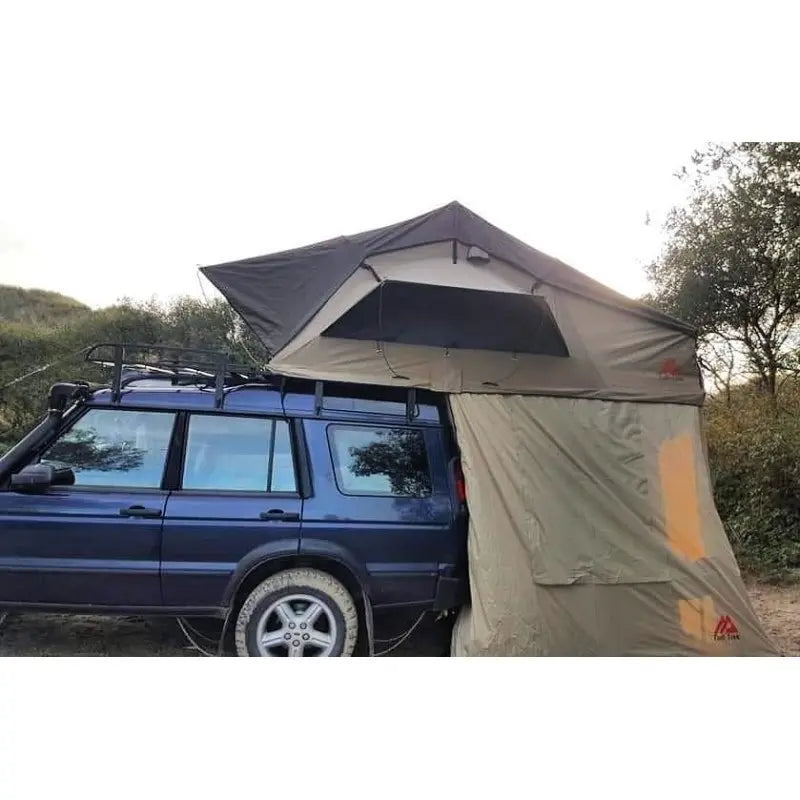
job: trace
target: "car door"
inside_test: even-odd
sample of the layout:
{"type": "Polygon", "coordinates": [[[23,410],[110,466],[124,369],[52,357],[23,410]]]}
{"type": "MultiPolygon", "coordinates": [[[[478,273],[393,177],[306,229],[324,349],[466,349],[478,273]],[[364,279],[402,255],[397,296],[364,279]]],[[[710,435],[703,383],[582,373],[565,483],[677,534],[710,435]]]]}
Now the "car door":
{"type": "Polygon", "coordinates": [[[257,560],[271,555],[297,553],[303,502],[299,493],[289,426],[285,419],[227,414],[192,413],[186,422],[183,466],[180,487],[169,496],[165,514],[162,565],[162,584],[165,603],[174,606],[198,608],[218,608],[240,562],[249,557],[257,560]]]}
{"type": "Polygon", "coordinates": [[[335,422],[304,420],[306,436],[315,468],[314,494],[304,504],[301,554],[320,552],[331,544],[340,546],[358,563],[365,565],[369,576],[371,600],[375,606],[433,601],[440,567],[444,562],[454,563],[457,539],[452,524],[452,509],[438,430],[397,426],[335,422]]]}
{"type": "Polygon", "coordinates": [[[111,407],[87,409],[68,430],[63,431],[42,457],[40,461],[70,467],[75,474],[75,485],[52,487],[37,495],[9,490],[0,491],[0,602],[125,607],[156,606],[161,605],[160,570],[161,527],[167,494],[161,486],[176,413],[111,407]]]}

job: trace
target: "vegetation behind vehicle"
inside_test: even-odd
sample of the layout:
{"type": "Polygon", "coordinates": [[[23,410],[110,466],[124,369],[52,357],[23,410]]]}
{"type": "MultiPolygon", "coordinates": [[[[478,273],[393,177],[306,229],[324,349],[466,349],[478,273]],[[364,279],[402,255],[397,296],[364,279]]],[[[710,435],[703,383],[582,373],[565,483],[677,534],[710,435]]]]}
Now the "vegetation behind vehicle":
{"type": "Polygon", "coordinates": [[[711,145],[693,155],[691,165],[681,172],[690,189],[686,205],[673,209],[665,224],[666,242],[663,252],[646,270],[655,290],[646,300],[696,326],[699,332],[699,355],[711,396],[705,409],[711,465],[715,481],[716,502],[742,567],[763,577],[786,578],[800,575],[800,286],[800,144],[793,142],[731,142],[711,145]]]}

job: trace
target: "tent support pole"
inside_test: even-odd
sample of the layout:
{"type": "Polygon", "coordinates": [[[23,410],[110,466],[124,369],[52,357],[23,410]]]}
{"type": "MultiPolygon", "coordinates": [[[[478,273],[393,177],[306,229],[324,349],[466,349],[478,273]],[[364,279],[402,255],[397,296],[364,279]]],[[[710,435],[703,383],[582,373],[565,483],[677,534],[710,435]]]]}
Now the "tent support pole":
{"type": "Polygon", "coordinates": [[[224,402],[225,379],[227,368],[227,358],[224,354],[220,354],[217,358],[215,381],[215,409],[222,409],[224,402]]]}
{"type": "Polygon", "coordinates": [[[314,410],[315,416],[319,416],[322,408],[323,402],[323,381],[315,381],[315,395],[314,410]]]}
{"type": "Polygon", "coordinates": [[[416,388],[409,388],[407,393],[406,408],[406,419],[409,424],[412,421],[416,415],[416,388]]]}
{"type": "Polygon", "coordinates": [[[117,344],[113,346],[114,360],[112,378],[112,404],[119,404],[121,400],[121,386],[123,363],[124,353],[124,349],[122,345],[117,344]]]}

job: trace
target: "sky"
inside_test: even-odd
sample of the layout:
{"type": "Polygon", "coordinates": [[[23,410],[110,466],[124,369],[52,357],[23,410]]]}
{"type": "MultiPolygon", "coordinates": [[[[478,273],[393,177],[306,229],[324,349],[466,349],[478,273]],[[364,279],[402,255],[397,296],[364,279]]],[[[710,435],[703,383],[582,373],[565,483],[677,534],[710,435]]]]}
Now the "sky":
{"type": "MultiPolygon", "coordinates": [[[[685,189],[673,175],[716,126],[670,127],[670,103],[677,66],[663,60],[672,45],[659,43],[656,32],[672,24],[669,18],[646,20],[648,35],[627,40],[620,31],[596,35],[616,14],[613,4],[600,11],[589,5],[577,22],[568,7],[561,17],[535,15],[522,4],[416,3],[401,4],[139,3],[127,7],[110,3],[8,4],[0,14],[0,283],[60,291],[98,308],[122,297],[165,299],[202,292],[197,267],[272,252],[404,220],[455,199],[510,233],[628,295],[638,296],[647,288],[642,267],[658,253],[664,239],[659,225],[669,207],[683,200],[685,189]]],[[[703,97],[687,99],[688,120],[702,123],[703,97]]]]}

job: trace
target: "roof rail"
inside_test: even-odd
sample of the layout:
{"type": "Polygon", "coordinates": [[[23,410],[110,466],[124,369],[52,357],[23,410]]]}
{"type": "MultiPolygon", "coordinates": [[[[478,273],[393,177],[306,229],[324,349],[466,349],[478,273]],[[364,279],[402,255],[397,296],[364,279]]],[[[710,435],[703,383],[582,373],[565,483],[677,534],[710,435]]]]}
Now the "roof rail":
{"type": "Polygon", "coordinates": [[[85,355],[85,361],[112,368],[112,402],[116,403],[120,401],[123,384],[123,369],[138,370],[144,373],[156,373],[160,376],[174,378],[193,378],[213,385],[215,389],[215,404],[217,408],[222,408],[225,385],[245,383],[251,381],[263,381],[270,373],[265,367],[254,364],[246,365],[233,362],[228,351],[221,351],[160,345],[127,343],[98,343],[89,348],[85,355]]]}

